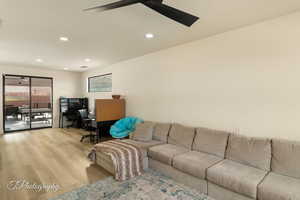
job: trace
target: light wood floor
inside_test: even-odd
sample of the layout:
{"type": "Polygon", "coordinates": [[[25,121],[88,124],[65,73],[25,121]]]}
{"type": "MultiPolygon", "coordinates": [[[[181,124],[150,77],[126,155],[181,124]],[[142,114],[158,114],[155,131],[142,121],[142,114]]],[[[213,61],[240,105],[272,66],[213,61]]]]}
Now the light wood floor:
{"type": "Polygon", "coordinates": [[[43,129],[40,130],[21,132],[0,136],[0,200],[41,200],[50,198],[84,185],[92,183],[110,176],[110,174],[98,166],[91,163],[86,156],[93,145],[87,143],[80,143],[80,138],[83,132],[76,129],[43,129]],[[45,192],[47,191],[35,192],[30,190],[10,191],[7,189],[7,185],[10,181],[17,179],[25,180],[31,183],[42,184],[57,184],[61,187],[58,192],[45,192]]]}

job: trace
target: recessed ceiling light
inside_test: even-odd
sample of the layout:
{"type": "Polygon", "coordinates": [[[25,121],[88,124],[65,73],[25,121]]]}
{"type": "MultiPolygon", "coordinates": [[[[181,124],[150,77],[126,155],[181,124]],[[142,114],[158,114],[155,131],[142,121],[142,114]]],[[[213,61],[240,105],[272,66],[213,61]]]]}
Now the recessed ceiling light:
{"type": "Polygon", "coordinates": [[[62,68],[65,70],[69,70],[69,68],[65,67],[66,68],[62,68]]]}
{"type": "Polygon", "coordinates": [[[60,39],[59,37],[60,41],[66,42],[69,41],[69,38],[65,37],[60,37],[60,39]]]}
{"type": "Polygon", "coordinates": [[[150,39],[154,38],[154,34],[150,33],[148,33],[144,36],[148,39],[150,39]]]}
{"type": "Polygon", "coordinates": [[[36,59],[36,62],[42,63],[44,61],[40,58],[36,59]]]}
{"type": "Polygon", "coordinates": [[[85,61],[87,62],[91,62],[91,59],[90,58],[86,58],[85,61]]]}

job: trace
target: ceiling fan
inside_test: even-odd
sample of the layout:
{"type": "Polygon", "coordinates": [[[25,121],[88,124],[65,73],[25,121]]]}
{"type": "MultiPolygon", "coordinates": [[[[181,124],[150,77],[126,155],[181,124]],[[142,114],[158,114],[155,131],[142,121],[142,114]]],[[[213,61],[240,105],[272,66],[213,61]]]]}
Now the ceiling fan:
{"type": "Polygon", "coordinates": [[[199,18],[199,17],[190,14],[185,12],[169,6],[165,4],[163,4],[163,0],[121,0],[119,1],[101,6],[94,7],[83,10],[85,11],[96,10],[101,12],[104,11],[113,9],[127,6],[138,3],[141,3],[148,7],[165,16],[177,22],[189,27],[193,25],[199,18]]]}

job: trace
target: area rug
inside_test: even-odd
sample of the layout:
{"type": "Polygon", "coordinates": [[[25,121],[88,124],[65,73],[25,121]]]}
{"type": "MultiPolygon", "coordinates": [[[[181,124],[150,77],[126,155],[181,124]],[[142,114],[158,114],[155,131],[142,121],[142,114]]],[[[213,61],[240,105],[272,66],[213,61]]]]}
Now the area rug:
{"type": "Polygon", "coordinates": [[[192,189],[181,184],[177,183],[173,180],[153,170],[147,170],[143,175],[139,176],[127,181],[122,182],[118,182],[113,179],[113,177],[110,177],[92,184],[81,187],[72,191],[51,199],[49,200],[213,200],[213,199],[192,189]]]}

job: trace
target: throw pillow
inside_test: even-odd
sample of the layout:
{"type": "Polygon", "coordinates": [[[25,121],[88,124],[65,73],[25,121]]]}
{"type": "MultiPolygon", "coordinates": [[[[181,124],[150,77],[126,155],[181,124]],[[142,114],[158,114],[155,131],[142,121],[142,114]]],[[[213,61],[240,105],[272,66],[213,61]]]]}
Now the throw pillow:
{"type": "Polygon", "coordinates": [[[133,140],[145,142],[150,141],[152,140],[154,127],[155,124],[150,122],[143,122],[145,123],[140,123],[136,125],[136,129],[135,130],[132,134],[132,138],[133,140]]]}

